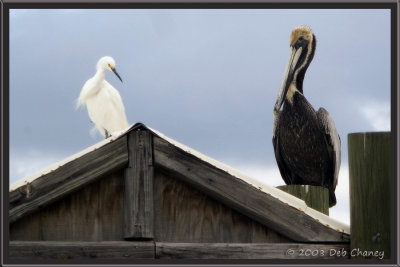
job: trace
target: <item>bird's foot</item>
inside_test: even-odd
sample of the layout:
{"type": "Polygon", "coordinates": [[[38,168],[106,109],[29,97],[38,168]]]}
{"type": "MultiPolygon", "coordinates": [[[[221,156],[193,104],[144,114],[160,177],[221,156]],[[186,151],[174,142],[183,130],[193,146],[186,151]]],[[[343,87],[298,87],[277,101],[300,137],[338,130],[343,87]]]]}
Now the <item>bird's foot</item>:
{"type": "Polygon", "coordinates": [[[105,132],[105,139],[106,139],[110,137],[111,137],[111,133],[110,135],[109,133],[106,129],[105,132]]]}

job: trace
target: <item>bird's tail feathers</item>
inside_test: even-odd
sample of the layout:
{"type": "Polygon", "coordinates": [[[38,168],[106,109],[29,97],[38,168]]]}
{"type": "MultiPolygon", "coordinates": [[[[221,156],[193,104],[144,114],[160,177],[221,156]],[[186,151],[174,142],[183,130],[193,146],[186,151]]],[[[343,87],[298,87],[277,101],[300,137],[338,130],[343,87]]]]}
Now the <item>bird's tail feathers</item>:
{"type": "Polygon", "coordinates": [[[96,138],[96,135],[99,133],[97,127],[95,126],[90,130],[90,134],[92,138],[96,138]]]}
{"type": "Polygon", "coordinates": [[[84,105],[84,101],[83,101],[79,98],[75,100],[75,110],[76,110],[82,106],[84,105]]]}

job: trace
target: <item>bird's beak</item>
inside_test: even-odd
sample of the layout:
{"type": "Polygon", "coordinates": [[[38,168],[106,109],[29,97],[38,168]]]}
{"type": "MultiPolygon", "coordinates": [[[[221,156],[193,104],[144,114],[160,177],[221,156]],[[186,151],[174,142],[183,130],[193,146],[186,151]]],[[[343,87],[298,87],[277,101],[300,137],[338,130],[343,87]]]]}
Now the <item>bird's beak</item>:
{"type": "Polygon", "coordinates": [[[119,78],[121,82],[123,82],[120,76],[117,72],[115,68],[111,68],[111,69],[115,75],[119,78]]]}
{"type": "Polygon", "coordinates": [[[292,45],[290,48],[289,58],[284,76],[280,89],[274,108],[274,115],[277,115],[283,103],[288,90],[291,83],[292,83],[294,74],[296,69],[299,67],[298,64],[301,60],[299,60],[301,57],[303,51],[303,47],[300,47],[296,48],[292,45]]]}

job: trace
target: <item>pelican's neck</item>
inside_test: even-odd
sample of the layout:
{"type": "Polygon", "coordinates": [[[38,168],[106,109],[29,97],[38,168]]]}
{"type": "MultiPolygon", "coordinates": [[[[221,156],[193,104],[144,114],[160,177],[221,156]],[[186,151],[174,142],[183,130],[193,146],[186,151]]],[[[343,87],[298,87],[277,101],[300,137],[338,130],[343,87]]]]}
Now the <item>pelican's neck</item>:
{"type": "Polygon", "coordinates": [[[295,93],[298,92],[296,93],[301,93],[302,95],[302,91],[298,90],[297,85],[296,87],[296,83],[292,82],[294,83],[291,83],[288,90],[286,95],[286,99],[288,100],[290,104],[293,104],[293,98],[295,93]]]}
{"type": "Polygon", "coordinates": [[[294,86],[296,90],[301,91],[299,92],[303,93],[303,84],[305,73],[307,69],[308,66],[305,66],[304,68],[300,70],[295,81],[294,82],[295,86],[294,86]]]}
{"type": "Polygon", "coordinates": [[[296,86],[296,88],[299,92],[303,93],[303,83],[305,75],[306,72],[309,66],[313,59],[315,53],[316,45],[316,39],[314,35],[313,36],[311,48],[311,51],[309,51],[306,57],[305,63],[298,72],[296,76],[296,80],[294,82],[296,86]]]}

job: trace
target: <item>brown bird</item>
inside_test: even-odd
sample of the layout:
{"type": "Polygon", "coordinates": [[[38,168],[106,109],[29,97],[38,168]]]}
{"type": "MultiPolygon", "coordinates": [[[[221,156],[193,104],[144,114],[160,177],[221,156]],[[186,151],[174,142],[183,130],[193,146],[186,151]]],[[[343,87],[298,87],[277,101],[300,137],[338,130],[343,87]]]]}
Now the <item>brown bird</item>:
{"type": "Polygon", "coordinates": [[[341,158],[341,142],[334,123],[332,119],[324,108],[319,108],[317,112],[303,95],[303,82],[306,71],[314,56],[316,47],[316,37],[308,26],[297,26],[290,35],[290,54],[283,80],[274,109],[273,143],[276,160],[282,177],[286,184],[298,184],[322,186],[329,189],[329,207],[335,206],[336,202],[335,189],[337,185],[341,158]]]}

